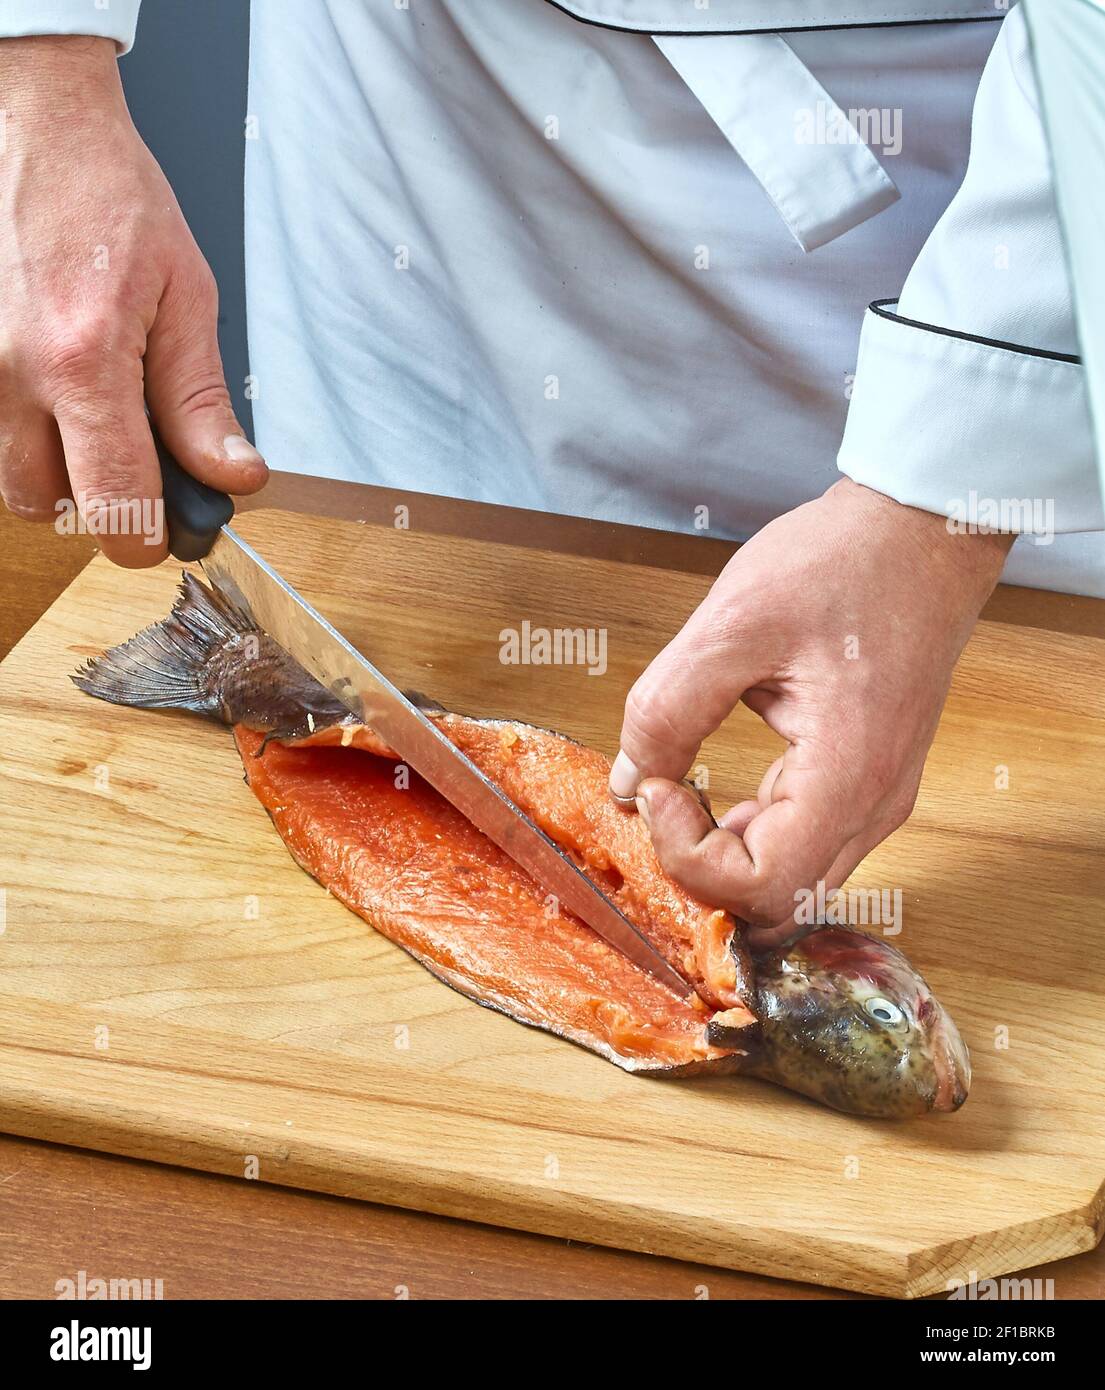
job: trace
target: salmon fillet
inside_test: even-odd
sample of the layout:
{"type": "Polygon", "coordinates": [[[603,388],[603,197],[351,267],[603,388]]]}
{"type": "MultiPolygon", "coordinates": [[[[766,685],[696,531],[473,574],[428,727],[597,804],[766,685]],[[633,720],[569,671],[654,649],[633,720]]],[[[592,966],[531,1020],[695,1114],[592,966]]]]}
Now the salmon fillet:
{"type": "MultiPolygon", "coordinates": [[[[722,1069],[741,1049],[710,1045],[705,1032],[713,1010],[699,998],[684,1000],[619,953],[571,913],[557,912],[534,881],[421,778],[406,767],[398,777],[395,755],[367,728],[333,726],[291,743],[270,742],[261,755],[264,735],[241,725],[234,730],[250,786],[298,863],[343,903],[447,983],[482,1004],[591,1048],[628,1070],[722,1069]]],[[[448,733],[478,762],[525,760],[535,746],[569,742],[523,725],[486,726],[448,715],[448,733]]],[[[634,862],[624,835],[613,845],[587,840],[590,855],[605,868],[619,862],[621,905],[643,900],[649,865],[634,862]]],[[[652,921],[664,924],[670,940],[688,941],[712,913],[675,890],[651,907],[652,921]]],[[[585,831],[590,818],[578,779],[573,793],[549,817],[585,831]]],[[[610,806],[615,817],[629,825],[640,823],[610,806]]]]}

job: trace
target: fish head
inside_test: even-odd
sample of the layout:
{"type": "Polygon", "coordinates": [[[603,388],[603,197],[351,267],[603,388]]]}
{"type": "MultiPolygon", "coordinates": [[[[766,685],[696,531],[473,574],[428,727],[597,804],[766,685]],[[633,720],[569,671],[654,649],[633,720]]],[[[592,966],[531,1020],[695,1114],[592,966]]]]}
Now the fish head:
{"type": "Polygon", "coordinates": [[[934,1111],[955,1111],[966,1101],[971,1076],[969,1054],[952,1019],[904,955],[889,944],[850,927],[818,927],[781,950],[757,959],[757,1009],[761,1038],[755,1073],[841,1110],[871,1117],[904,1118],[934,1111]]]}

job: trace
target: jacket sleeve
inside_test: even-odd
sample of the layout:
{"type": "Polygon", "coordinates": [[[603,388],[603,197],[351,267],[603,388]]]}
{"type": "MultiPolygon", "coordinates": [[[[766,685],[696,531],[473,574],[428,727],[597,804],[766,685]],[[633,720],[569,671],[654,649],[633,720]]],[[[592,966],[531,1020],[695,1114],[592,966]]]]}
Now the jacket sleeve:
{"type": "Polygon", "coordinates": [[[852,397],[837,465],[851,478],[911,506],[962,518],[978,506],[984,525],[1000,512],[1002,530],[1031,529],[1019,521],[1035,514],[1028,500],[1049,504],[1058,533],[1105,529],[1086,385],[1026,25],[1019,6],[1006,18],[980,81],[973,117],[970,159],[963,184],[920,252],[897,301],[875,301],[864,319],[852,397]]]}
{"type": "Polygon", "coordinates": [[[140,0],[65,0],[0,0],[0,38],[36,35],[84,35],[113,38],[122,53],[128,52],[134,43],[140,0]]]}

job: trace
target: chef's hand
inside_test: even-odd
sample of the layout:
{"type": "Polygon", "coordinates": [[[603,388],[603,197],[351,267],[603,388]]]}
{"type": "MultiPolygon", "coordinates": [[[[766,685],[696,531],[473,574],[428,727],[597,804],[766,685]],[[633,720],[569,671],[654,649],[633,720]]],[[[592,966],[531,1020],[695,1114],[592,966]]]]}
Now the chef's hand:
{"type": "Polygon", "coordinates": [[[956,661],[999,575],[1013,536],[993,534],[951,534],[944,517],[907,507],[845,478],[820,498],[773,521],[738,551],[681,631],[648,667],[629,694],[610,790],[622,798],[635,794],[664,868],[697,897],[755,923],[753,945],[772,946],[793,932],[796,893],[824,880],[827,892],[843,883],[862,859],[909,816],[956,661]],[[741,700],[790,745],[764,775],[755,798],[733,807],[716,829],[693,795],[677,783],[692,766],[701,741],[718,727],[741,700]]]}
{"type": "Polygon", "coordinates": [[[222,490],[248,494],[263,486],[268,471],[235,419],[223,375],[217,340],[217,295],[213,276],[189,231],[172,191],[129,117],[119,78],[115,45],[110,39],[69,36],[0,39],[0,91],[5,109],[0,158],[0,492],[11,511],[33,520],[56,520],[60,498],[73,497],[106,554],[121,565],[153,565],[166,555],[159,469],[143,405],[145,397],[166,444],[190,473],[222,490]]]}

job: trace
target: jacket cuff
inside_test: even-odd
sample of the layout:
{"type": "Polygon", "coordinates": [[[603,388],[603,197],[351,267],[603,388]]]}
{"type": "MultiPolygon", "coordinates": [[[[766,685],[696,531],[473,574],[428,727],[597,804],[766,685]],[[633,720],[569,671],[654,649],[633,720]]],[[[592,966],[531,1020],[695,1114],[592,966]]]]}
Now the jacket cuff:
{"type": "Polygon", "coordinates": [[[1105,530],[1105,516],[1095,460],[1093,437],[1081,360],[1076,356],[987,339],[903,318],[893,311],[896,299],[872,303],[863,323],[851,403],[837,465],[851,479],[911,506],[1002,530],[1037,531],[1042,521],[1053,533],[1105,530]]]}
{"type": "Polygon", "coordinates": [[[120,53],[127,53],[133,45],[141,0],[109,0],[103,7],[94,0],[4,0],[0,5],[0,38],[39,35],[83,35],[112,38],[119,47],[120,53]]]}

